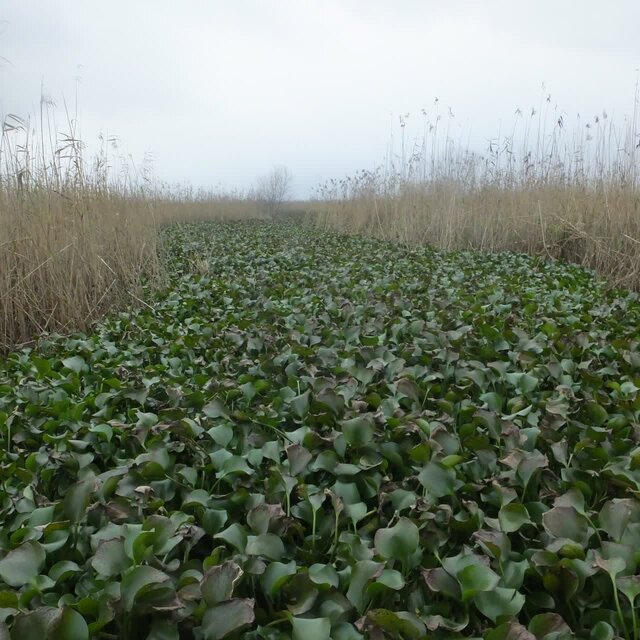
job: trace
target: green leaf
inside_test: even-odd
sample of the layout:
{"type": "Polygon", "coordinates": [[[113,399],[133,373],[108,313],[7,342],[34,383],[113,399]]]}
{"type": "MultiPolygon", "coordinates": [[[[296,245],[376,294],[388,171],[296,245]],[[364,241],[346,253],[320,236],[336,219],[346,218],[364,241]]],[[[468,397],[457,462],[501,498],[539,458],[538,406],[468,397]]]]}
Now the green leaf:
{"type": "Polygon", "coordinates": [[[139,405],[143,406],[145,403],[149,394],[149,389],[130,389],[123,393],[123,397],[136,401],[139,405]]]}
{"type": "Polygon", "coordinates": [[[635,603],[636,599],[640,593],[640,575],[635,575],[616,578],[616,583],[618,588],[627,598],[630,602],[631,606],[635,608],[635,603]]]}
{"type": "Polygon", "coordinates": [[[595,553],[594,565],[607,573],[610,577],[612,581],[615,580],[617,575],[625,570],[626,566],[625,560],[620,557],[605,558],[598,553],[595,553]]]}
{"type": "Polygon", "coordinates": [[[401,517],[393,527],[377,530],[375,536],[375,547],[377,552],[383,557],[387,559],[397,559],[406,564],[411,555],[418,549],[419,543],[419,531],[417,526],[409,519],[405,517],[401,517]]]}
{"type": "Polygon", "coordinates": [[[584,496],[577,488],[573,488],[562,495],[557,497],[554,502],[554,506],[562,506],[573,507],[580,515],[585,515],[585,503],[584,496]]]}
{"type": "Polygon", "coordinates": [[[446,468],[454,467],[458,465],[464,461],[464,457],[456,454],[452,454],[454,455],[449,455],[441,459],[440,462],[441,465],[446,468]]]}
{"type": "Polygon", "coordinates": [[[636,522],[640,521],[640,503],[636,500],[629,498],[608,500],[603,506],[599,515],[599,522],[600,528],[606,532],[612,540],[619,542],[622,538],[627,527],[631,522],[636,522]]]}
{"type": "Polygon", "coordinates": [[[257,391],[255,387],[251,382],[247,382],[247,383],[239,385],[239,387],[249,402],[256,396],[257,391]]]}
{"type": "Polygon", "coordinates": [[[202,526],[209,535],[213,535],[219,532],[222,527],[228,520],[228,515],[225,510],[209,509],[205,509],[202,519],[202,526]]]}
{"type": "Polygon", "coordinates": [[[284,545],[281,538],[274,534],[270,533],[266,533],[256,536],[248,536],[245,552],[248,555],[262,556],[272,560],[280,560],[285,553],[284,545]]]}
{"type": "Polygon", "coordinates": [[[83,616],[73,609],[65,607],[62,611],[62,614],[52,625],[49,632],[49,640],[89,640],[89,628],[83,616]]]}
{"type": "Polygon", "coordinates": [[[96,490],[96,483],[95,479],[84,480],[73,485],[66,491],[63,503],[63,511],[66,517],[74,523],[82,520],[86,515],[86,510],[92,495],[96,490]]]}
{"type": "Polygon", "coordinates": [[[297,569],[296,562],[292,560],[290,563],[271,562],[262,576],[261,581],[263,588],[269,597],[274,598],[280,591],[283,586],[292,576],[296,575],[297,569]]]}
{"type": "Polygon", "coordinates": [[[522,586],[526,572],[530,567],[530,562],[525,559],[520,561],[509,560],[503,561],[502,576],[502,586],[514,589],[518,589],[522,586]]]}
{"type": "Polygon", "coordinates": [[[46,553],[41,544],[35,541],[28,541],[17,548],[8,552],[0,562],[0,578],[8,585],[14,587],[20,587],[28,583],[37,576],[44,565],[46,557],[46,553]]]}
{"type": "Polygon", "coordinates": [[[98,574],[103,577],[107,578],[118,575],[125,571],[131,565],[132,561],[127,555],[125,551],[123,540],[119,539],[115,539],[102,542],[95,551],[95,555],[91,560],[91,564],[98,574]]]}
{"type": "Polygon", "coordinates": [[[205,415],[210,418],[228,418],[229,416],[228,412],[226,408],[220,401],[216,400],[212,400],[204,406],[202,410],[205,415]]]}
{"type": "Polygon", "coordinates": [[[640,388],[636,386],[633,382],[629,381],[624,381],[620,386],[620,392],[624,395],[634,394],[638,391],[640,391],[640,388]]]}
{"type": "Polygon", "coordinates": [[[484,394],[480,395],[480,400],[486,403],[490,411],[498,412],[501,411],[504,404],[504,398],[500,395],[494,392],[489,392],[484,394]]]}
{"type": "Polygon", "coordinates": [[[480,592],[491,591],[498,585],[500,579],[498,575],[488,567],[478,564],[471,564],[458,572],[456,576],[461,588],[463,602],[467,602],[480,592]]]}
{"type": "Polygon", "coordinates": [[[224,478],[233,474],[242,474],[251,475],[253,472],[252,468],[249,466],[246,459],[240,456],[231,455],[223,462],[221,470],[216,475],[217,478],[224,478]]]}
{"type": "Polygon", "coordinates": [[[76,563],[71,561],[60,561],[51,567],[48,574],[51,579],[57,582],[61,582],[74,575],[82,571],[76,563]]]}
{"type": "Polygon", "coordinates": [[[362,447],[372,441],[375,429],[375,423],[372,417],[368,415],[363,415],[347,420],[342,421],[341,426],[346,442],[350,445],[356,447],[362,447]]]}
{"type": "Polygon", "coordinates": [[[461,600],[462,596],[459,582],[444,569],[440,567],[423,570],[422,575],[429,589],[436,593],[442,593],[446,596],[455,600],[461,600]]]}
{"type": "Polygon", "coordinates": [[[293,477],[299,475],[306,470],[307,466],[313,457],[309,451],[299,444],[294,444],[286,447],[286,452],[290,467],[290,473],[293,477]]]}
{"type": "Polygon", "coordinates": [[[501,508],[498,515],[498,519],[500,524],[500,529],[505,533],[512,533],[517,531],[523,526],[527,524],[532,524],[528,511],[524,505],[517,503],[509,503],[501,508]]]}
{"type": "Polygon", "coordinates": [[[536,640],[536,637],[531,633],[522,625],[515,620],[512,620],[501,624],[495,628],[488,631],[484,636],[485,640],[536,640]]]}
{"type": "Polygon", "coordinates": [[[52,628],[61,618],[63,613],[61,609],[50,607],[38,607],[35,611],[23,612],[17,615],[11,631],[11,638],[14,640],[38,640],[48,638],[52,628]]]}
{"type": "Polygon", "coordinates": [[[247,533],[244,527],[237,523],[233,523],[226,529],[214,535],[214,538],[223,540],[237,549],[240,553],[244,553],[246,548],[248,538],[247,533]]]}
{"type": "Polygon", "coordinates": [[[338,623],[332,630],[331,637],[335,640],[364,640],[364,636],[356,630],[354,626],[347,622],[338,623]]]}
{"type": "Polygon", "coordinates": [[[601,426],[606,422],[608,418],[608,414],[606,410],[600,405],[594,402],[591,402],[586,405],[585,409],[588,416],[592,424],[596,426],[601,426]]]}
{"type": "Polygon", "coordinates": [[[380,576],[382,573],[385,565],[382,563],[378,563],[368,560],[357,561],[353,568],[349,585],[346,595],[348,600],[352,603],[358,612],[362,614],[370,599],[365,590],[369,581],[380,576]]]}
{"type": "Polygon", "coordinates": [[[407,612],[401,611],[396,612],[385,609],[374,609],[368,612],[365,624],[382,629],[395,638],[403,638],[419,640],[425,637],[426,629],[423,622],[416,616],[407,612]]]}
{"type": "Polygon", "coordinates": [[[331,624],[329,618],[319,618],[307,619],[294,617],[292,620],[293,640],[330,640],[331,624]]]}
{"type": "Polygon", "coordinates": [[[16,591],[12,590],[4,590],[0,592],[0,609],[18,609],[20,605],[19,604],[18,596],[16,591]]]}
{"type": "Polygon", "coordinates": [[[397,591],[401,590],[406,584],[402,575],[399,571],[391,569],[385,569],[379,577],[367,587],[368,593],[374,596],[389,589],[397,591]]]}
{"type": "Polygon", "coordinates": [[[304,418],[308,414],[310,403],[311,393],[308,389],[306,392],[291,399],[290,406],[294,414],[295,415],[300,418],[304,418]]]}
{"type": "Polygon", "coordinates": [[[151,630],[147,636],[146,640],[179,640],[179,631],[177,626],[169,626],[166,621],[162,619],[157,619],[152,622],[151,630]]]}
{"type": "Polygon", "coordinates": [[[63,366],[79,375],[86,367],[86,363],[84,359],[80,356],[73,356],[62,360],[63,366]]]}
{"type": "Polygon", "coordinates": [[[164,585],[170,582],[169,576],[162,572],[149,566],[138,566],[127,572],[122,581],[121,586],[121,593],[122,603],[125,611],[132,611],[136,598],[160,584],[164,585]]]}
{"type": "Polygon", "coordinates": [[[350,504],[345,504],[345,513],[350,520],[351,520],[354,527],[362,520],[364,519],[368,512],[367,505],[361,502],[350,504]]]}
{"type": "Polygon", "coordinates": [[[565,635],[570,636],[572,632],[570,628],[559,614],[553,613],[543,613],[534,616],[529,623],[528,630],[539,640],[541,640],[552,634],[556,637],[561,637],[565,635]],[[559,636],[554,635],[559,633],[559,636]]]}
{"type": "Polygon", "coordinates": [[[233,430],[231,426],[227,424],[222,424],[214,427],[210,428],[207,432],[215,442],[221,446],[221,447],[226,448],[233,439],[233,430]]]}
{"type": "Polygon", "coordinates": [[[203,617],[201,629],[203,640],[221,640],[233,632],[246,626],[252,624],[255,618],[254,611],[254,599],[234,599],[229,601],[215,605],[206,610],[203,617]]]}
{"type": "Polygon", "coordinates": [[[581,544],[586,545],[591,534],[591,530],[587,518],[579,513],[573,506],[556,506],[543,514],[542,518],[543,526],[548,533],[557,538],[566,538],[572,540],[581,544]]]}
{"type": "Polygon", "coordinates": [[[484,615],[495,623],[498,618],[505,616],[509,617],[516,616],[525,604],[525,597],[514,589],[496,587],[489,591],[483,591],[477,594],[473,600],[475,605],[484,615]]]}
{"type": "Polygon", "coordinates": [[[610,624],[606,622],[601,620],[595,624],[591,630],[590,636],[591,640],[613,640],[615,633],[613,628],[610,624]]]}
{"type": "Polygon", "coordinates": [[[318,585],[329,586],[337,588],[339,584],[339,577],[337,572],[332,565],[324,564],[313,564],[309,569],[309,577],[312,582],[318,585]]]}
{"type": "Polygon", "coordinates": [[[427,464],[417,476],[420,482],[434,498],[441,498],[453,494],[456,484],[456,472],[451,468],[446,468],[439,463],[432,461],[427,464]]]}
{"type": "Polygon", "coordinates": [[[508,382],[518,389],[525,395],[531,394],[538,386],[538,378],[527,373],[517,372],[512,373],[508,373],[504,376],[508,382]]]}

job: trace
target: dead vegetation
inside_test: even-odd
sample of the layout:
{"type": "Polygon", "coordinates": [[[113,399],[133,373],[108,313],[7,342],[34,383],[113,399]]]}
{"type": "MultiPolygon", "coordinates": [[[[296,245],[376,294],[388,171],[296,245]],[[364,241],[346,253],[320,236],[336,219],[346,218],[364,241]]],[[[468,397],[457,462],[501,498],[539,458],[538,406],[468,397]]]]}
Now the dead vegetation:
{"type": "Polygon", "coordinates": [[[565,117],[547,96],[540,107],[525,114],[517,110],[511,133],[491,139],[486,154],[478,155],[450,136],[451,113],[444,115],[422,113],[421,135],[409,145],[405,117],[400,119],[400,152],[391,150],[383,167],[322,185],[311,208],[319,225],[353,233],[365,233],[409,244],[428,243],[444,249],[478,249],[488,251],[520,251],[588,266],[620,286],[640,288],[640,222],[638,92],[632,116],[617,124],[603,112],[586,121],[579,118],[570,129],[565,117]]]}
{"type": "Polygon", "coordinates": [[[25,343],[42,332],[63,332],[86,328],[113,306],[137,304],[140,298],[142,282],[162,281],[163,266],[160,258],[158,228],[164,224],[181,220],[232,219],[257,215],[257,204],[239,194],[222,194],[170,188],[153,182],[147,167],[138,168],[119,156],[114,140],[104,140],[97,156],[89,161],[75,130],[75,120],[67,117],[63,134],[52,117],[52,108],[45,103],[40,121],[32,123],[11,115],[4,119],[0,147],[0,351],[25,343]]]}

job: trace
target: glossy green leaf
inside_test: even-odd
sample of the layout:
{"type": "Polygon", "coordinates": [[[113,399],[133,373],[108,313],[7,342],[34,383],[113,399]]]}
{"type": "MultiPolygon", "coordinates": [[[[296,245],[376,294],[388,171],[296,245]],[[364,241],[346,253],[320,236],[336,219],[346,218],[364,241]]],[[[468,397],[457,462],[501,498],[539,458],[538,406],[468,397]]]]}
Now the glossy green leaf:
{"type": "Polygon", "coordinates": [[[90,636],[88,626],[84,618],[76,611],[70,608],[63,608],[61,615],[52,625],[49,631],[49,636],[50,640],[88,640],[90,636]]]}
{"type": "Polygon", "coordinates": [[[475,564],[471,564],[458,572],[456,577],[460,585],[463,601],[468,601],[481,592],[493,591],[499,582],[499,576],[488,567],[475,564]]]}
{"type": "Polygon", "coordinates": [[[126,573],[122,580],[121,589],[122,603],[125,611],[131,611],[138,596],[157,585],[169,583],[170,579],[165,573],[149,566],[140,566],[132,569],[126,573]]]}
{"type": "Polygon", "coordinates": [[[443,467],[440,463],[434,462],[429,462],[422,470],[417,477],[424,488],[435,498],[441,498],[453,493],[456,483],[456,475],[454,469],[443,467]]]}
{"type": "Polygon", "coordinates": [[[46,554],[41,544],[34,541],[29,541],[9,552],[0,560],[0,578],[8,585],[14,587],[20,587],[28,583],[39,574],[44,564],[46,558],[46,554]]]}
{"type": "Polygon", "coordinates": [[[517,531],[523,526],[531,523],[528,511],[524,505],[517,503],[509,503],[501,508],[498,515],[501,530],[506,533],[512,533],[517,531]]]}
{"type": "Polygon", "coordinates": [[[248,536],[245,552],[249,555],[263,556],[272,560],[280,560],[286,552],[282,540],[277,535],[270,533],[266,533],[256,536],[248,536]]]}
{"type": "Polygon", "coordinates": [[[330,640],[331,625],[329,618],[292,618],[292,624],[293,640],[330,640]]]}
{"type": "Polygon", "coordinates": [[[418,549],[419,541],[419,530],[415,523],[408,518],[402,517],[398,521],[394,526],[384,529],[380,529],[376,532],[375,539],[375,543],[376,551],[383,557],[389,559],[395,559],[403,562],[407,562],[410,556],[418,549]]]}
{"type": "Polygon", "coordinates": [[[62,360],[63,366],[72,371],[79,374],[86,368],[86,363],[84,359],[80,356],[72,356],[62,360]]]}
{"type": "Polygon", "coordinates": [[[92,559],[91,563],[96,572],[102,577],[107,578],[118,575],[126,570],[132,564],[132,560],[126,554],[123,541],[119,539],[105,540],[98,546],[92,559]]]}
{"type": "Polygon", "coordinates": [[[261,581],[266,594],[271,598],[275,598],[285,584],[292,576],[296,575],[297,569],[295,561],[288,562],[290,563],[271,562],[266,569],[262,576],[261,581]]]}
{"type": "Polygon", "coordinates": [[[582,544],[586,544],[590,535],[591,530],[588,521],[585,516],[578,513],[574,507],[557,506],[544,513],[542,519],[545,530],[554,537],[561,538],[566,538],[582,544]]]}
{"type": "Polygon", "coordinates": [[[517,616],[524,605],[525,601],[525,596],[513,589],[508,589],[499,587],[495,587],[490,591],[483,591],[474,596],[473,602],[480,612],[495,623],[499,618],[517,616]]]}
{"type": "Polygon", "coordinates": [[[254,600],[250,599],[235,599],[212,606],[206,609],[202,621],[201,633],[204,640],[221,640],[225,638],[235,631],[252,624],[255,618],[254,611],[254,600]]]}
{"type": "Polygon", "coordinates": [[[332,565],[324,564],[313,564],[309,569],[309,577],[311,581],[318,585],[327,586],[337,588],[339,583],[339,577],[337,572],[332,565]]]}
{"type": "Polygon", "coordinates": [[[342,431],[348,444],[355,447],[361,447],[369,443],[373,439],[375,425],[373,419],[368,416],[360,416],[341,422],[342,431]]]}

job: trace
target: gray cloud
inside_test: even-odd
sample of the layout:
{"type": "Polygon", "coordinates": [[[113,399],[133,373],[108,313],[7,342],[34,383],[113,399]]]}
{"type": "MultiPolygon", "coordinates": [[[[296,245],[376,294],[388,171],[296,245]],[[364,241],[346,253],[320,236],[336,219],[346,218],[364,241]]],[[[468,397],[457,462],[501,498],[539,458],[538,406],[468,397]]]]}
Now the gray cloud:
{"type": "Polygon", "coordinates": [[[493,0],[485,2],[458,1],[309,0],[157,1],[4,0],[0,15],[5,24],[0,37],[0,54],[12,62],[0,69],[0,112],[36,113],[42,82],[53,98],[73,101],[77,86],[83,137],[89,142],[101,131],[117,134],[136,159],[149,150],[156,156],[156,172],[163,180],[245,187],[274,164],[285,164],[295,173],[297,194],[305,197],[314,183],[378,163],[385,153],[393,113],[417,112],[423,107],[430,108],[436,96],[456,113],[455,126],[471,130],[471,144],[480,146],[497,131],[500,121],[511,122],[516,106],[525,109],[540,102],[542,81],[571,121],[577,111],[590,116],[604,108],[619,115],[632,112],[636,69],[640,66],[639,5],[635,0],[620,0],[605,7],[601,2],[544,0],[533,3],[493,0]]]}

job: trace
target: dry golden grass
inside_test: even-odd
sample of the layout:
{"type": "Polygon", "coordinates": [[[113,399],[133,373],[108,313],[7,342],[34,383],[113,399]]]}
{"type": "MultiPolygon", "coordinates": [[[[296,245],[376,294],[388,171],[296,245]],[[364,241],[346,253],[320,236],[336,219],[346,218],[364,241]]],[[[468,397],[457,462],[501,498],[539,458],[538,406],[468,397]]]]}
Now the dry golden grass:
{"type": "Polygon", "coordinates": [[[0,149],[0,352],[31,341],[42,332],[64,332],[86,329],[111,307],[140,304],[142,280],[162,283],[163,265],[160,258],[158,229],[163,225],[176,221],[249,217],[256,215],[256,204],[236,195],[226,196],[150,187],[149,182],[119,171],[115,179],[109,160],[104,152],[87,168],[81,145],[72,132],[64,136],[39,134],[35,141],[29,124],[10,116],[4,124],[0,149]]]}
{"type": "Polygon", "coordinates": [[[442,140],[440,116],[430,123],[425,115],[424,136],[406,154],[404,137],[400,157],[389,156],[384,167],[323,185],[310,208],[318,225],[353,233],[363,233],[409,244],[428,244],[445,249],[477,249],[491,251],[520,251],[578,263],[595,270],[616,284],[631,288],[640,288],[640,186],[637,94],[635,111],[620,130],[603,114],[586,123],[580,122],[568,133],[564,116],[547,106],[544,113],[534,111],[525,123],[520,113],[509,137],[494,140],[485,156],[475,155],[448,137],[442,140]]]}
{"type": "Polygon", "coordinates": [[[36,334],[45,331],[65,331],[72,328],[84,329],[114,303],[132,302],[139,291],[141,276],[157,277],[160,273],[157,250],[156,224],[146,202],[136,199],[78,191],[56,192],[44,189],[2,190],[0,194],[0,281],[0,348],[6,348],[29,340],[36,334]]]}

